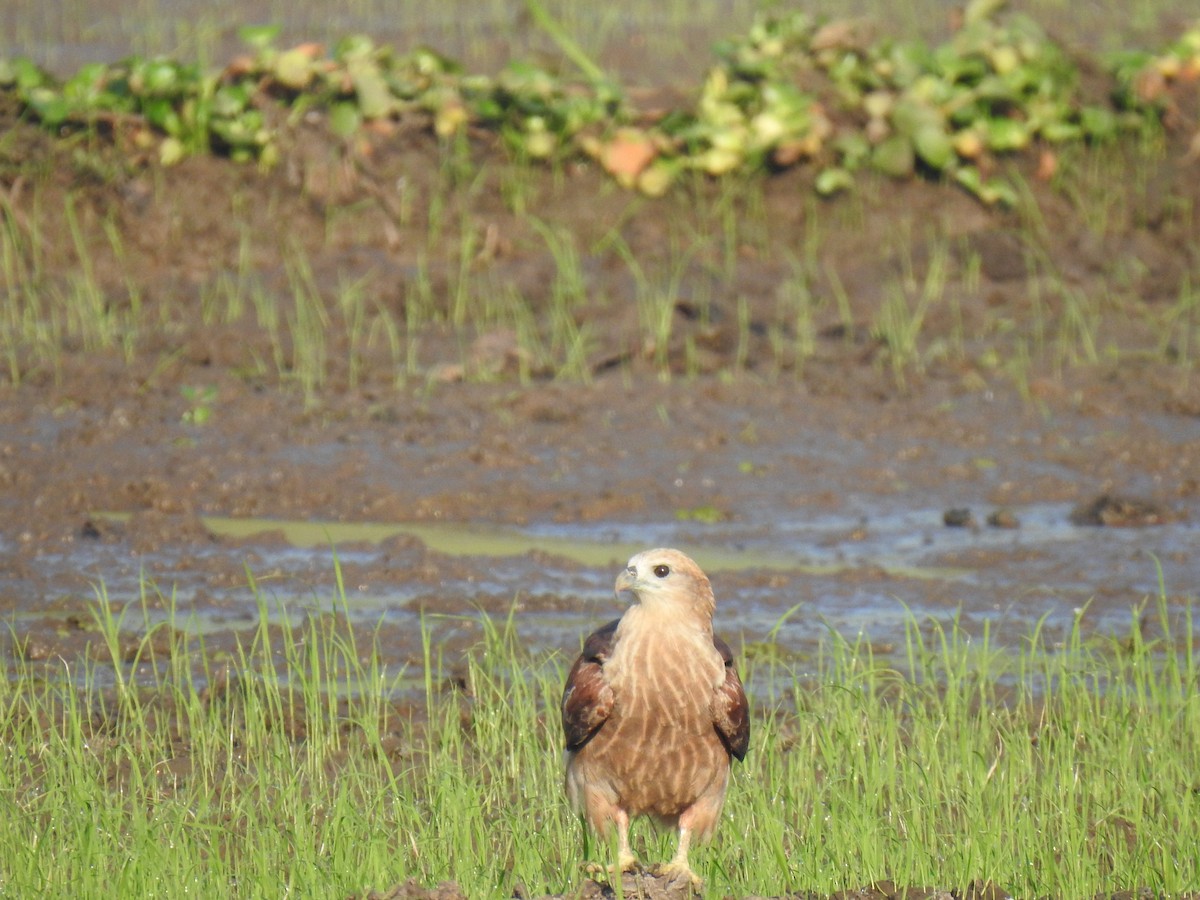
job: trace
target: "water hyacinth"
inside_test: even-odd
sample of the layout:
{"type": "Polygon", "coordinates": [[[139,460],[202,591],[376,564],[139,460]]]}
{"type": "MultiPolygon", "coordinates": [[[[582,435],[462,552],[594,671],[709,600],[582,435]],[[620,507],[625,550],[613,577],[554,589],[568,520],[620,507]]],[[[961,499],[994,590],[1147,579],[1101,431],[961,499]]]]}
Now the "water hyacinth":
{"type": "Polygon", "coordinates": [[[1177,40],[1157,54],[1144,51],[1128,51],[1117,55],[1113,66],[1116,83],[1115,96],[1118,103],[1124,109],[1137,111],[1149,106],[1170,122],[1179,118],[1178,95],[1183,87],[1200,82],[1200,20],[1177,40]]]}
{"type": "Polygon", "coordinates": [[[448,139],[472,126],[497,134],[519,159],[591,157],[624,186],[656,197],[668,190],[680,172],[694,170],[714,177],[749,170],[811,164],[815,189],[824,196],[853,188],[857,171],[867,167],[895,178],[926,177],[951,179],[986,203],[1005,203],[1016,194],[994,175],[997,158],[1069,142],[1106,140],[1120,134],[1189,120],[1179,107],[1180,87],[1200,80],[1200,23],[1161,52],[1131,51],[1112,57],[1113,103],[1086,99],[1075,62],[1028,15],[1005,15],[1006,0],[974,0],[959,12],[957,31],[940,45],[874,36],[863,20],[818,21],[802,12],[761,14],[745,35],[720,42],[694,106],[647,118],[629,106],[622,92],[535,0],[526,0],[533,19],[583,76],[572,80],[528,62],[512,61],[495,78],[463,72],[458,64],[424,47],[401,54],[364,36],[346,36],[328,54],[316,43],[276,48],[277,27],[252,26],[238,31],[250,51],[214,74],[170,60],[130,58],[112,65],[88,65],[61,83],[26,59],[0,60],[0,88],[12,90],[27,112],[51,128],[91,128],[103,121],[138,153],[157,147],[159,163],[170,164],[192,153],[216,152],[269,166],[279,157],[279,130],[289,117],[269,115],[271,104],[325,110],[330,130],[347,139],[368,121],[423,115],[437,138],[448,139]]]}

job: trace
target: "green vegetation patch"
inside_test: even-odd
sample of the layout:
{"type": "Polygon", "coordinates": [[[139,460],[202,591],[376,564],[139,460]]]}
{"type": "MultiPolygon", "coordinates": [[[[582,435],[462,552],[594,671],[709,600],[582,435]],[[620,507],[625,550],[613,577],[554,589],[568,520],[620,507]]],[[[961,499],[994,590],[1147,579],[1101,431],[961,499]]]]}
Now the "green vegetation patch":
{"type": "Polygon", "coordinates": [[[857,170],[869,167],[896,178],[946,177],[987,203],[1016,204],[1016,189],[994,173],[996,157],[1040,150],[1044,170],[1053,170],[1055,145],[1108,140],[1116,135],[1186,122],[1177,101],[1200,77],[1200,23],[1164,49],[1125,51],[1104,62],[1109,96],[1085,97],[1080,65],[1025,14],[1004,15],[1005,0],[971,0],[955,33],[941,45],[873,37],[860,20],[819,22],[803,12],[763,14],[746,35],[722,41],[694,106],[646,116],[630,106],[615,80],[605,74],[535,0],[526,0],[533,18],[582,74],[566,80],[535,64],[513,60],[496,78],[467,73],[456,63],[425,47],[402,53],[358,35],[339,40],[329,53],[313,42],[277,49],[275,27],[242,28],[250,52],[215,73],[166,59],[132,58],[112,65],[90,64],[60,83],[27,59],[0,60],[0,85],[13,89],[28,112],[50,128],[105,126],[168,165],[191,153],[216,152],[272,166],[278,158],[280,128],[312,109],[322,110],[333,132],[349,137],[365,124],[421,114],[442,140],[480,127],[498,134],[520,159],[591,156],[622,185],[660,196],[688,169],[714,175],[811,163],[817,192],[827,195],[853,187],[857,170]]]}
{"type": "MultiPolygon", "coordinates": [[[[444,659],[426,629],[423,658],[406,667],[387,666],[379,636],[348,625],[343,598],[299,618],[258,599],[259,621],[231,653],[207,648],[172,611],[147,630],[145,606],[117,609],[101,591],[93,612],[94,647],[78,659],[26,659],[14,631],[15,669],[0,685],[0,854],[4,892],[26,897],[68,883],[78,895],[347,896],[415,879],[426,885],[453,878],[471,898],[575,892],[585,856],[605,860],[606,847],[587,850],[561,791],[558,698],[570,654],[530,652],[516,614],[499,621],[479,614],[480,644],[464,661],[444,659]]],[[[1136,887],[1175,897],[1200,884],[1195,835],[1200,827],[1200,708],[1190,609],[1162,599],[1157,610],[1135,610],[1128,638],[1084,642],[1078,628],[1059,641],[1036,627],[1019,648],[1005,648],[949,625],[913,619],[898,659],[878,660],[869,646],[831,633],[817,654],[739,653],[754,708],[751,754],[736,770],[717,841],[694,855],[711,897],[834,891],[876,882],[957,888],[985,878],[1018,896],[1082,897],[1136,887]],[[1147,639],[1142,613],[1160,638],[1147,639]]],[[[645,859],[666,858],[672,839],[640,823],[634,846],[645,859]]]]}

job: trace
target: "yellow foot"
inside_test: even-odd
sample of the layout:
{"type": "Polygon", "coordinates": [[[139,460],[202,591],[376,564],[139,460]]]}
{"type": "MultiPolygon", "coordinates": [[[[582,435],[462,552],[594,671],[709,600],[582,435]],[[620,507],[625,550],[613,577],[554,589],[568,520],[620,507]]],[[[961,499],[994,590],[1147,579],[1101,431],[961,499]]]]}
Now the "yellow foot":
{"type": "Polygon", "coordinates": [[[619,878],[621,874],[628,872],[640,872],[642,868],[633,854],[620,854],[616,865],[605,865],[595,862],[588,862],[583,865],[584,872],[590,877],[609,879],[619,878]]]}
{"type": "Polygon", "coordinates": [[[686,862],[673,861],[668,863],[658,864],[651,868],[651,874],[661,878],[665,878],[669,883],[681,882],[690,883],[691,887],[698,890],[703,886],[703,880],[693,872],[686,862]]]}

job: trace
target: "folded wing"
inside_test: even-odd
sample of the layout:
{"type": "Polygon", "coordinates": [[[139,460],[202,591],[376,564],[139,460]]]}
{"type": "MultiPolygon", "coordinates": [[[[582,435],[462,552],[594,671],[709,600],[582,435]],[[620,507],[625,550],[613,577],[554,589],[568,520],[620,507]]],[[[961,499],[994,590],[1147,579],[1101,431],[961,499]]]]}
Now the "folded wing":
{"type": "Polygon", "coordinates": [[[721,638],[714,636],[714,645],[723,658],[725,666],[725,680],[716,692],[713,703],[714,725],[724,745],[730,754],[739,760],[743,760],[748,749],[750,733],[749,705],[742,683],[734,665],[731,648],[721,638]]]}
{"type": "Polygon", "coordinates": [[[618,620],[614,620],[588,637],[581,654],[568,674],[561,703],[561,714],[567,750],[572,752],[580,749],[597,733],[612,713],[614,697],[603,670],[604,665],[611,653],[618,620]]]}

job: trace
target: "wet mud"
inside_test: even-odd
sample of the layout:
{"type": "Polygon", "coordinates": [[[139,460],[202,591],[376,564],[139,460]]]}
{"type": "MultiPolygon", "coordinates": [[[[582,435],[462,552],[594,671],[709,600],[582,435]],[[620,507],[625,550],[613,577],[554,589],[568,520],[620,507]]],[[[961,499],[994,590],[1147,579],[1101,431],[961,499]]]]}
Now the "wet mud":
{"type": "MultiPolygon", "coordinates": [[[[775,900],[893,900],[1010,900],[1011,894],[990,881],[976,880],[961,888],[950,889],[937,887],[899,887],[892,882],[886,881],[825,895],[808,892],[788,893],[775,900]]],[[[583,900],[608,900],[619,897],[635,897],[641,900],[689,900],[696,895],[687,887],[662,877],[648,874],[628,874],[623,876],[620,894],[614,885],[592,880],[585,881],[576,893],[554,897],[541,897],[536,900],[565,900],[566,896],[583,900]]],[[[446,882],[429,889],[410,882],[365,895],[365,900],[467,900],[455,882],[446,882]]],[[[1092,900],[1149,900],[1155,895],[1148,891],[1120,891],[1109,894],[1099,894],[1092,900]]],[[[747,896],[743,900],[767,900],[754,896],[747,896]]],[[[1185,898],[1193,898],[1199,895],[1189,894],[1185,898]]]]}
{"type": "MultiPolygon", "coordinates": [[[[198,376],[188,369],[149,393],[110,360],[92,360],[107,376],[80,374],[61,384],[10,389],[1,401],[5,488],[0,604],[32,655],[71,655],[91,638],[83,623],[100,585],[117,606],[146,604],[204,634],[232,638],[258,621],[248,571],[272,602],[295,611],[331,605],[340,566],[348,611],[363,626],[395,626],[397,660],[418,652],[421,613],[505,613],[515,605],[520,626],[539,647],[566,650],[617,609],[611,586],[618,566],[640,547],[677,544],[707,568],[719,593],[718,628],[736,642],[761,642],[789,610],[800,607],[775,633],[790,651],[811,653],[831,628],[849,637],[861,633],[884,648],[899,641],[910,613],[1016,641],[1044,616],[1050,633],[1065,634],[1079,616],[1088,632],[1123,633],[1136,609],[1164,589],[1178,606],[1195,591],[1199,461],[1197,417],[1162,409],[1162,385],[1137,379],[1115,393],[1112,379],[1084,380],[1066,396],[1034,406],[1012,392],[975,393],[932,382],[917,395],[874,400],[813,393],[805,384],[600,378],[591,384],[439,385],[386,396],[390,414],[381,422],[370,400],[347,393],[317,413],[286,392],[224,383],[215,416],[201,428],[182,423],[176,386],[198,376]]],[[[473,630],[461,623],[444,636],[466,646],[473,630]]]]}

